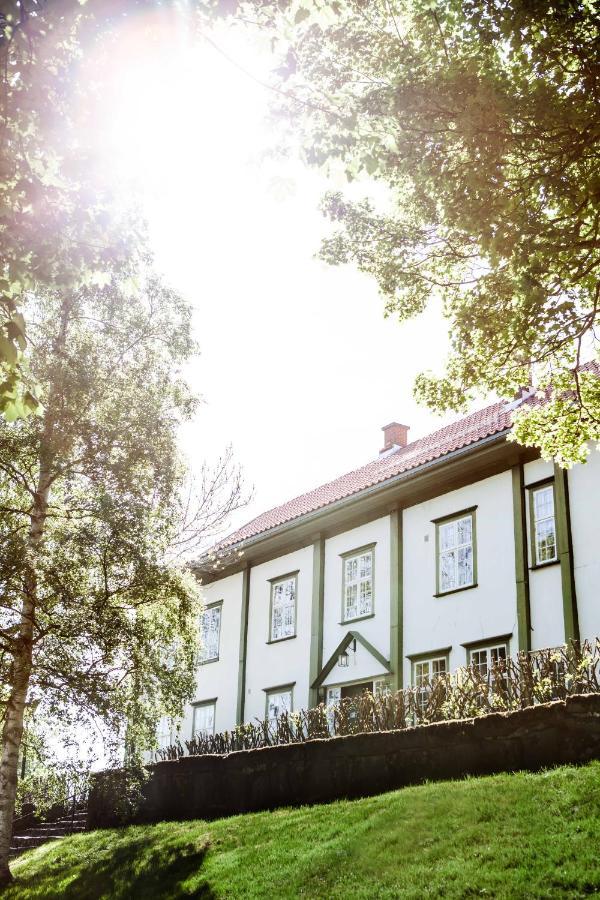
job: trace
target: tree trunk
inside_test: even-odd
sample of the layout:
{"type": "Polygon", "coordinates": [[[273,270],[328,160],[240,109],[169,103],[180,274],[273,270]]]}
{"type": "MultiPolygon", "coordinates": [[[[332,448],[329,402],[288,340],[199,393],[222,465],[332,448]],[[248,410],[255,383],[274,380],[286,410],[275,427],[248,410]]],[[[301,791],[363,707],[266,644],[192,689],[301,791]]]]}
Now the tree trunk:
{"type": "Polygon", "coordinates": [[[21,611],[18,635],[13,652],[12,681],[2,734],[2,756],[0,762],[0,887],[11,880],[8,863],[12,832],[18,773],[18,760],[22,739],[25,707],[32,667],[32,653],[37,594],[36,553],[43,537],[49,490],[49,480],[47,472],[41,471],[39,477],[28,537],[28,556],[23,580],[24,596],[21,611]]]}
{"type": "MultiPolygon", "coordinates": [[[[55,424],[53,410],[56,393],[56,383],[55,390],[50,389],[38,451],[39,473],[31,512],[23,574],[23,594],[18,633],[14,643],[10,690],[2,734],[2,755],[0,761],[0,889],[12,880],[9,863],[18,774],[18,760],[24,728],[24,715],[32,670],[35,616],[37,611],[38,590],[37,575],[37,557],[44,535],[50,488],[52,481],[51,471],[54,454],[54,436],[55,424]]],[[[71,304],[64,301],[59,330],[53,347],[59,359],[64,351],[71,304]]]]}

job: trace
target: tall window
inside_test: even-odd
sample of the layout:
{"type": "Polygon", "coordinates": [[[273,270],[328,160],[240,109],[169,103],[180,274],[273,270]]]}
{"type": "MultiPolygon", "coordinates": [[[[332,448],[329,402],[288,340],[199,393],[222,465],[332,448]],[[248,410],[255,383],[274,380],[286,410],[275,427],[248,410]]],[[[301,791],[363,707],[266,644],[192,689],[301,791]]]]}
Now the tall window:
{"type": "Polygon", "coordinates": [[[275,689],[267,692],[266,710],[267,720],[272,721],[285,712],[288,713],[292,711],[293,699],[292,686],[275,689]]]}
{"type": "Polygon", "coordinates": [[[374,552],[373,548],[366,548],[360,551],[344,557],[343,562],[343,620],[346,621],[373,614],[373,572],[374,552]]]}
{"type": "Polygon", "coordinates": [[[438,573],[438,593],[443,593],[475,585],[474,520],[474,512],[469,512],[455,518],[437,523],[438,573]]]}
{"type": "Polygon", "coordinates": [[[554,507],[554,488],[552,483],[531,491],[531,508],[533,547],[533,560],[536,565],[557,561],[557,552],[556,529],[554,507]]]}
{"type": "Polygon", "coordinates": [[[214,735],[215,729],[215,721],[216,701],[209,701],[193,705],[192,737],[208,737],[214,735]]]}
{"type": "Polygon", "coordinates": [[[413,683],[416,690],[418,706],[423,710],[426,708],[428,700],[434,681],[441,676],[447,673],[448,667],[447,657],[442,656],[416,661],[413,665],[413,683]]]}
{"type": "Polygon", "coordinates": [[[159,721],[157,731],[157,740],[159,749],[165,749],[173,744],[176,738],[176,735],[173,721],[170,717],[162,716],[159,721]]]}
{"type": "Polygon", "coordinates": [[[296,606],[297,584],[297,573],[272,582],[271,589],[271,615],[270,640],[275,641],[294,636],[296,628],[296,606]]]}
{"type": "Polygon", "coordinates": [[[219,656],[220,630],[222,605],[220,602],[205,609],[201,615],[200,628],[200,636],[201,646],[199,656],[199,662],[206,662],[218,660],[219,656]]]}

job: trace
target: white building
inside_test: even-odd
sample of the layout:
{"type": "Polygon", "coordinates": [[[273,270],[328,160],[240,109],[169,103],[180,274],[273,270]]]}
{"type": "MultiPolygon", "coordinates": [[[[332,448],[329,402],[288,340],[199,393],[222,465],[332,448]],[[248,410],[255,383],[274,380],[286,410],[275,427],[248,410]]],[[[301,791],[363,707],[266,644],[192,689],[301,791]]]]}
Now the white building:
{"type": "Polygon", "coordinates": [[[180,739],[188,739],[196,732],[222,731],[285,709],[299,709],[386,684],[396,689],[473,662],[484,668],[493,659],[525,650],[559,645],[572,638],[591,639],[600,634],[600,453],[593,448],[586,464],[565,472],[508,440],[513,404],[498,403],[409,444],[406,427],[395,422],[384,428],[385,445],[376,460],[260,516],[230,536],[219,547],[225,555],[219,570],[199,569],[207,607],[203,616],[204,648],[198,669],[196,695],[181,724],[180,739]]]}

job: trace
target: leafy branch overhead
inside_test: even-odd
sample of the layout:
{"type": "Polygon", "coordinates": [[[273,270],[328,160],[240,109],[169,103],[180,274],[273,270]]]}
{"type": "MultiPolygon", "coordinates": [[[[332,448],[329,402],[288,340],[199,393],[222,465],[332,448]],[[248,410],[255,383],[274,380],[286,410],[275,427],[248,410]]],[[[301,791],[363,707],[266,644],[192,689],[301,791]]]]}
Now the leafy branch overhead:
{"type": "Polygon", "coordinates": [[[463,410],[476,393],[494,392],[509,398],[534,375],[537,388],[554,387],[553,401],[544,410],[516,415],[515,437],[566,464],[585,457],[585,441],[600,438],[600,398],[593,373],[581,373],[580,364],[596,355],[600,256],[600,14],[587,1],[514,0],[341,0],[335,4],[296,1],[285,3],[249,3],[287,48],[284,65],[277,68],[279,106],[302,136],[307,162],[345,173],[349,181],[366,175],[387,187],[386,203],[350,200],[341,192],[326,196],[322,209],[335,228],[322,247],[322,258],[333,264],[352,263],[375,278],[386,303],[386,313],[404,319],[419,314],[434,297],[441,300],[450,328],[451,352],[442,377],[423,372],[416,381],[416,396],[435,410],[463,410]]]}

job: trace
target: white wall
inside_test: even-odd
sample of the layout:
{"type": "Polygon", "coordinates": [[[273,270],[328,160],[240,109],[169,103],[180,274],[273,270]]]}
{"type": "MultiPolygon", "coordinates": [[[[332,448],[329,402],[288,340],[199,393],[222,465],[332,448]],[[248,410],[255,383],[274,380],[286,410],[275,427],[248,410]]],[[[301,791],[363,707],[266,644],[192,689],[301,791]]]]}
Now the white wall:
{"type": "MultiPolygon", "coordinates": [[[[325,664],[348,631],[357,631],[388,660],[390,652],[390,519],[388,515],[325,540],[324,611],[323,636],[323,664],[325,664]],[[343,560],[340,554],[374,543],[374,616],[342,624],[342,590],[343,560]]],[[[334,680],[330,676],[328,683],[346,683],[380,674],[384,671],[381,666],[371,655],[365,652],[356,657],[356,663],[345,669],[336,666],[334,680]]]]}
{"type": "Polygon", "coordinates": [[[579,618],[581,639],[594,639],[600,635],[600,452],[592,448],[586,464],[576,466],[568,472],[575,579],[579,618]]]}
{"type": "MultiPolygon", "coordinates": [[[[217,698],[215,714],[215,732],[230,730],[236,722],[239,646],[243,576],[241,572],[202,587],[202,593],[205,605],[222,600],[221,627],[219,650],[219,659],[198,666],[196,682],[195,702],[217,698]]],[[[191,737],[193,708],[190,704],[186,709],[180,733],[182,741],[191,737]]]]}
{"type": "Polygon", "coordinates": [[[244,720],[265,719],[266,689],[295,682],[293,693],[294,709],[308,707],[312,592],[313,547],[311,545],[298,551],[282,556],[251,568],[248,630],[245,711],[244,720]],[[298,569],[296,637],[290,639],[269,643],[270,629],[269,616],[271,583],[269,579],[276,578],[298,569]]]}
{"type": "MultiPolygon", "coordinates": [[[[531,531],[529,493],[526,489],[527,533],[530,594],[531,626],[531,649],[537,649],[561,645],[565,638],[560,564],[558,563],[536,569],[532,567],[534,562],[531,552],[531,531]]],[[[554,472],[552,463],[540,459],[524,465],[524,480],[525,486],[553,476],[554,472]]]]}
{"type": "Polygon", "coordinates": [[[517,625],[512,491],[511,473],[508,471],[406,509],[403,514],[404,582],[404,685],[411,684],[411,662],[405,657],[451,646],[450,670],[466,664],[467,654],[462,644],[512,633],[511,652],[517,648],[517,625]],[[476,505],[477,580],[479,586],[436,598],[436,537],[434,520],[476,505]]]}

